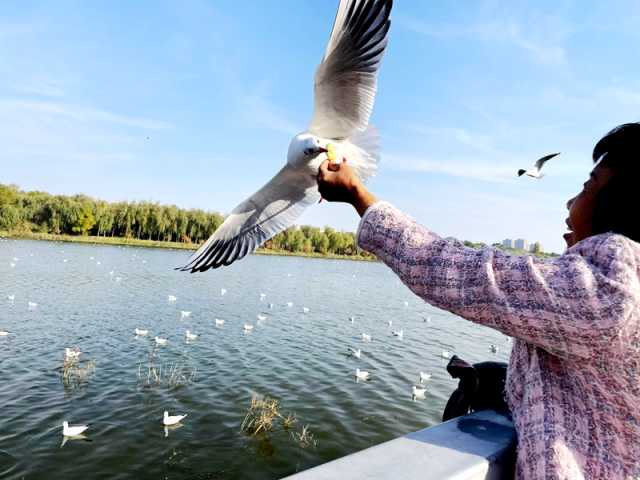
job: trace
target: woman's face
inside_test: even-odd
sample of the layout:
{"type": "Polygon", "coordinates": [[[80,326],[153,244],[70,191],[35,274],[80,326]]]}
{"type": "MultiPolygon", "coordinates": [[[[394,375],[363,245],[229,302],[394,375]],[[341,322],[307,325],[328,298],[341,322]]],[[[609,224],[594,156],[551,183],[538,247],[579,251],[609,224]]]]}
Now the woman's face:
{"type": "Polygon", "coordinates": [[[598,192],[604,187],[613,176],[613,171],[600,162],[592,171],[588,180],[584,183],[582,191],[576,196],[567,202],[567,207],[569,211],[569,215],[566,221],[569,231],[563,235],[568,247],[572,246],[580,241],[593,235],[593,216],[598,192]]]}

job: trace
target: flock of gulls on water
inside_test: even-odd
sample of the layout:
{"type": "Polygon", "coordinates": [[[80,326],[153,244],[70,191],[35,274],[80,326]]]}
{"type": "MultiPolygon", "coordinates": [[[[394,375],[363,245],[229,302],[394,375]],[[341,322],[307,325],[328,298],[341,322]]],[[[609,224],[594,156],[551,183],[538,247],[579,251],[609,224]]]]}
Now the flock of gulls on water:
{"type": "MultiPolygon", "coordinates": [[[[68,439],[86,439],[84,432],[88,429],[88,425],[70,425],[65,419],[62,431],[64,445],[68,439]]],[[[431,379],[431,374],[421,371],[416,373],[419,384],[411,385],[411,396],[413,400],[424,399],[427,391],[424,384],[431,379]]],[[[165,436],[168,436],[168,428],[179,426],[188,414],[172,415],[165,411],[161,422],[165,428],[165,436]]],[[[64,361],[66,365],[73,364],[79,361],[82,351],[77,347],[65,347],[64,352],[64,361]]],[[[371,373],[358,367],[355,371],[355,382],[368,381],[372,378],[371,373]]],[[[363,353],[362,348],[349,347],[347,355],[361,360],[363,353]]],[[[136,337],[149,337],[150,329],[136,327],[133,332],[136,337]]],[[[185,342],[195,341],[199,338],[199,334],[193,332],[187,329],[184,333],[185,342]]],[[[161,347],[169,344],[169,339],[157,336],[152,337],[156,347],[161,347]]],[[[363,332],[359,337],[364,344],[372,342],[372,334],[363,332]]],[[[391,330],[391,335],[401,340],[404,338],[404,329],[391,330]]],[[[192,311],[179,310],[180,320],[187,319],[192,315],[192,311]]],[[[248,333],[254,329],[254,325],[249,323],[243,323],[243,332],[248,333]]],[[[38,306],[37,302],[28,301],[27,308],[30,312],[36,310],[38,306]]],[[[167,302],[171,304],[177,303],[178,299],[176,295],[167,295],[167,302]]],[[[451,358],[451,352],[443,349],[439,356],[444,359],[451,358]]],[[[214,318],[215,327],[223,327],[225,323],[224,319],[214,318]]],[[[261,313],[257,315],[257,323],[267,320],[267,316],[261,313]]],[[[6,337],[12,333],[0,328],[0,337],[6,337]]],[[[15,294],[11,294],[6,297],[10,303],[14,303],[16,299],[15,294]]],[[[18,263],[19,259],[15,256],[9,264],[13,268],[18,263]]],[[[112,270],[109,275],[113,281],[119,282],[122,277],[115,277],[112,270]]],[[[262,303],[268,296],[264,293],[260,293],[259,298],[262,303]]],[[[307,315],[310,311],[309,307],[302,307],[301,312],[307,315]]],[[[497,347],[492,344],[489,349],[493,353],[497,353],[497,347]]],[[[289,301],[284,304],[288,308],[292,308],[295,303],[289,301]]],[[[228,291],[222,287],[220,291],[220,296],[224,296],[228,291]]],[[[351,316],[347,319],[354,325],[356,316],[351,316]]],[[[93,257],[89,259],[97,265],[102,264],[93,257]]],[[[424,323],[431,323],[431,317],[424,317],[424,323]]],[[[269,311],[274,308],[274,303],[267,303],[269,311]]],[[[387,326],[392,327],[394,321],[388,319],[387,326]]],[[[405,301],[403,306],[408,307],[409,303],[405,301]]]]}

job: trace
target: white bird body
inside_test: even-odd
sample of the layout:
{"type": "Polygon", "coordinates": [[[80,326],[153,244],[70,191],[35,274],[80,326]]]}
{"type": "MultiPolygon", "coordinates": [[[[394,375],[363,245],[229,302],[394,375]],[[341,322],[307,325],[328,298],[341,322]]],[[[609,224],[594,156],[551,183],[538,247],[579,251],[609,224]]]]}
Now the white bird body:
{"type": "Polygon", "coordinates": [[[317,171],[323,161],[342,162],[344,157],[364,182],[376,173],[379,156],[379,135],[369,124],[377,89],[377,74],[387,44],[392,0],[341,0],[325,54],[316,72],[314,84],[314,114],[308,130],[295,136],[289,144],[286,163],[274,177],[255,193],[236,207],[217,230],[191,257],[181,271],[199,272],[228,265],[252,252],[266,241],[293,224],[306,208],[319,201],[320,195],[317,188],[317,171]]]}
{"type": "Polygon", "coordinates": [[[185,318],[190,316],[192,312],[188,311],[181,311],[181,318],[185,318]]]}
{"type": "Polygon", "coordinates": [[[118,282],[120,282],[122,279],[122,277],[118,276],[116,278],[115,276],[115,281],[118,282]]]}
{"type": "Polygon", "coordinates": [[[12,302],[15,300],[15,295],[13,294],[11,295],[7,295],[7,299],[12,302]]]}
{"type": "Polygon", "coordinates": [[[71,349],[73,348],[66,347],[65,350],[65,360],[67,361],[71,361],[78,360],[82,352],[77,348],[78,347],[71,349]]]}
{"type": "Polygon", "coordinates": [[[28,301],[28,308],[31,310],[33,310],[37,308],[38,304],[35,302],[28,301]]]}
{"type": "Polygon", "coordinates": [[[541,179],[544,175],[541,170],[545,163],[552,158],[560,154],[560,152],[547,155],[540,158],[535,162],[534,166],[528,169],[520,169],[518,172],[518,176],[526,175],[533,178],[537,179],[541,179]]]}
{"type": "Polygon", "coordinates": [[[157,345],[166,345],[168,341],[167,339],[156,336],[154,340],[157,345]]]}
{"type": "Polygon", "coordinates": [[[362,333],[362,340],[365,342],[371,342],[372,338],[370,334],[362,333]]]}
{"type": "Polygon", "coordinates": [[[420,373],[419,371],[420,383],[424,383],[426,381],[430,380],[430,379],[432,375],[421,371],[420,373]]]}
{"type": "Polygon", "coordinates": [[[221,288],[220,292],[221,296],[224,296],[227,292],[228,291],[224,288],[221,288]]]}
{"type": "Polygon", "coordinates": [[[293,302],[287,302],[286,306],[290,308],[294,306],[293,302]]]}
{"type": "Polygon", "coordinates": [[[260,293],[260,301],[262,301],[266,298],[266,294],[262,293],[260,293]]]}
{"type": "Polygon", "coordinates": [[[176,415],[170,416],[167,411],[164,411],[163,418],[163,425],[166,426],[170,426],[175,425],[179,423],[185,418],[187,417],[187,414],[181,415],[176,415]]]}
{"type": "Polygon", "coordinates": [[[388,322],[388,326],[392,326],[393,323],[392,320],[389,320],[388,322]]]}
{"type": "Polygon", "coordinates": [[[135,328],[135,335],[140,336],[145,336],[148,334],[148,330],[146,329],[141,329],[135,328]]]}
{"type": "Polygon", "coordinates": [[[357,370],[356,368],[356,373],[355,375],[357,379],[362,380],[366,380],[369,378],[370,374],[368,371],[362,371],[358,368],[357,370]]]}
{"type": "Polygon", "coordinates": [[[349,319],[351,323],[354,323],[355,322],[355,318],[354,316],[350,316],[349,319]]]}
{"type": "Polygon", "coordinates": [[[422,387],[418,387],[414,385],[413,387],[412,385],[412,395],[416,398],[425,398],[426,388],[422,387]]]}
{"type": "Polygon", "coordinates": [[[11,333],[10,332],[2,330],[0,330],[0,336],[7,336],[11,333]]]}
{"type": "Polygon", "coordinates": [[[70,437],[76,436],[80,435],[88,429],[88,425],[78,425],[70,426],[67,421],[63,421],[63,436],[70,437]]]}
{"type": "Polygon", "coordinates": [[[257,320],[259,321],[263,321],[267,319],[267,316],[260,314],[257,315],[257,320]]]}
{"type": "Polygon", "coordinates": [[[225,322],[225,320],[221,319],[217,319],[216,317],[215,321],[215,325],[218,326],[223,326],[225,322]]]}
{"type": "Polygon", "coordinates": [[[12,262],[9,264],[11,268],[14,268],[15,267],[15,263],[12,262]]]}
{"type": "Polygon", "coordinates": [[[186,330],[185,332],[185,336],[187,340],[195,340],[197,339],[199,335],[191,333],[190,330],[186,330]]]}
{"type": "Polygon", "coordinates": [[[268,307],[269,309],[273,309],[274,305],[273,303],[269,303],[268,307]]]}
{"type": "Polygon", "coordinates": [[[309,313],[310,309],[306,307],[303,307],[302,311],[304,312],[302,313],[309,313]]]}
{"type": "Polygon", "coordinates": [[[177,301],[177,297],[173,295],[168,295],[168,302],[173,303],[177,301]]]}
{"type": "Polygon", "coordinates": [[[441,357],[446,359],[450,358],[450,352],[446,350],[443,350],[441,354],[441,357]]]}
{"type": "Polygon", "coordinates": [[[355,357],[357,358],[361,358],[361,349],[359,349],[349,348],[350,354],[355,357]]]}
{"type": "Polygon", "coordinates": [[[254,327],[253,326],[253,325],[248,324],[244,324],[243,329],[244,327],[244,331],[252,331],[254,327]]]}
{"type": "Polygon", "coordinates": [[[401,339],[403,338],[403,330],[398,330],[400,331],[393,331],[392,334],[397,337],[401,339]]]}

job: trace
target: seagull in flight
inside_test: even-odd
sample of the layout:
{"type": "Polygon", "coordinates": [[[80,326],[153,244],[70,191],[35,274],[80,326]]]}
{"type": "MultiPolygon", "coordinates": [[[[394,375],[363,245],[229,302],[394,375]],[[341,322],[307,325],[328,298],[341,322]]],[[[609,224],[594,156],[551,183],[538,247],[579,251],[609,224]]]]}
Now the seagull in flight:
{"type": "Polygon", "coordinates": [[[293,224],[306,208],[320,200],[316,179],[319,167],[325,160],[340,162],[346,158],[363,182],[376,173],[379,156],[379,134],[369,123],[377,89],[377,75],[387,44],[393,0],[340,0],[336,17],[324,56],[315,73],[314,90],[314,113],[308,130],[295,136],[290,143],[285,164],[275,176],[255,193],[237,206],[214,233],[179,270],[194,273],[229,265],[254,251],[266,241],[293,224]]]}
{"type": "Polygon", "coordinates": [[[540,158],[535,162],[534,166],[526,170],[522,169],[518,170],[518,176],[526,175],[536,179],[540,179],[545,175],[541,171],[542,168],[547,161],[559,155],[561,152],[546,155],[540,158]]]}

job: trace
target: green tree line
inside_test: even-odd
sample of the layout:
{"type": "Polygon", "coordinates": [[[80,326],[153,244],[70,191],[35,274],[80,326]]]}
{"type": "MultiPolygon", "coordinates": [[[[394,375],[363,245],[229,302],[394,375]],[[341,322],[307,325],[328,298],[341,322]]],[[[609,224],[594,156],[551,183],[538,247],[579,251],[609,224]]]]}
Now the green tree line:
{"type": "MultiPolygon", "coordinates": [[[[198,209],[181,209],[174,205],[164,205],[154,202],[108,202],[83,195],[55,195],[38,191],[21,191],[17,186],[0,184],[0,230],[15,233],[25,232],[103,237],[117,237],[134,239],[199,244],[208,238],[224,221],[223,215],[198,209]]],[[[354,233],[337,231],[329,227],[323,229],[307,226],[290,228],[277,235],[263,246],[267,249],[297,253],[310,253],[352,256],[371,256],[356,247],[354,233]]]]}

